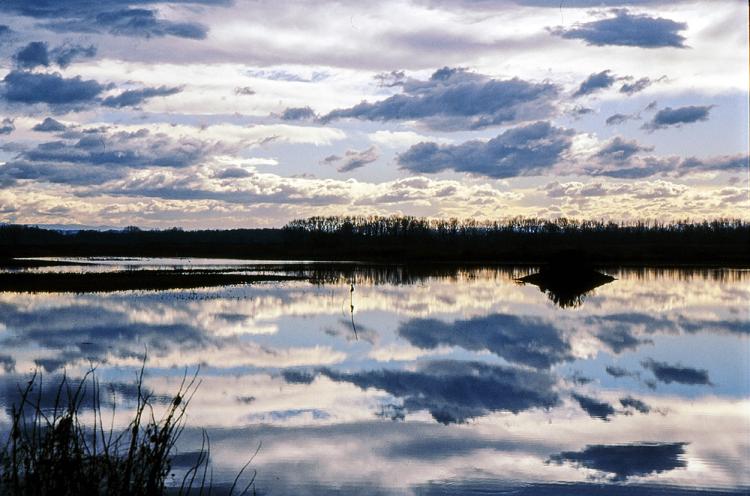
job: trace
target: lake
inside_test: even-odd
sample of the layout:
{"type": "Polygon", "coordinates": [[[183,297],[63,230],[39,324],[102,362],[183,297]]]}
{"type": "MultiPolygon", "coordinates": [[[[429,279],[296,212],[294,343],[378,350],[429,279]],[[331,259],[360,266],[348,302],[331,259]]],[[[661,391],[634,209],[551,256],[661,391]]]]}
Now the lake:
{"type": "Polygon", "coordinates": [[[750,484],[750,321],[748,311],[750,271],[737,269],[655,269],[615,268],[602,271],[616,278],[583,295],[561,295],[516,280],[535,271],[533,267],[396,267],[349,264],[279,263],[185,259],[86,259],[87,264],[25,269],[26,273],[64,272],[74,274],[142,270],[204,270],[248,274],[294,274],[289,279],[185,289],[81,292],[0,292],[0,402],[3,408],[0,426],[6,431],[17,384],[38,368],[50,383],[63,372],[80,378],[93,363],[102,382],[114,387],[118,424],[133,404],[132,383],[146,351],[146,384],[158,399],[175,393],[185,371],[198,371],[202,382],[192,401],[174,470],[200,447],[202,427],[209,433],[214,481],[229,483],[260,445],[252,464],[258,494],[747,494],[750,484]]]}

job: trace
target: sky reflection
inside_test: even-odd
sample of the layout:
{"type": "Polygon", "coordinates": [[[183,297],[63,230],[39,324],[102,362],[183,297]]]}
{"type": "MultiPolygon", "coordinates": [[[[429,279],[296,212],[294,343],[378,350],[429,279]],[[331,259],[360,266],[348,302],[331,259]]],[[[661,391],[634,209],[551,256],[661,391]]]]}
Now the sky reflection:
{"type": "MultiPolygon", "coordinates": [[[[119,400],[127,406],[129,384],[145,350],[149,356],[147,386],[162,398],[174,391],[185,367],[201,366],[202,386],[194,400],[182,450],[188,454],[200,440],[198,427],[208,427],[217,477],[228,477],[262,439],[263,447],[257,461],[260,493],[325,493],[366,488],[373,493],[439,494],[443,487],[465,487],[466,491],[511,488],[519,481],[544,493],[562,482],[579,494],[597,494],[599,485],[638,485],[647,493],[653,484],[687,495],[693,486],[743,492],[748,486],[750,383],[747,272],[728,270],[717,273],[615,271],[616,281],[596,289],[576,308],[559,308],[536,288],[517,284],[518,271],[479,269],[432,277],[425,275],[400,283],[390,278],[358,277],[353,295],[346,277],[327,283],[296,281],[178,291],[35,294],[0,293],[0,403],[8,409],[16,383],[36,368],[52,378],[64,371],[78,377],[94,362],[103,381],[115,384],[119,400]]],[[[0,424],[7,427],[6,409],[0,424]]]]}

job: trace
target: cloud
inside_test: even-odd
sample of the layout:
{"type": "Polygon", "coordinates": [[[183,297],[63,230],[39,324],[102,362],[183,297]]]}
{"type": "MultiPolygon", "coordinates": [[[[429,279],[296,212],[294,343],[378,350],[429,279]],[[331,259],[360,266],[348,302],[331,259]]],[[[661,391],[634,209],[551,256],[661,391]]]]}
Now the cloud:
{"type": "Polygon", "coordinates": [[[93,102],[106,87],[93,80],[84,80],[79,76],[72,78],[64,78],[58,73],[36,73],[14,70],[7,74],[3,80],[3,88],[2,97],[9,103],[33,104],[40,103],[62,107],[80,105],[93,102]]]}
{"type": "Polygon", "coordinates": [[[327,165],[332,165],[336,167],[339,172],[349,172],[365,166],[378,160],[380,156],[380,152],[377,147],[373,146],[361,151],[351,150],[347,150],[343,156],[333,155],[327,157],[320,163],[327,165]]]}
{"type": "Polygon", "coordinates": [[[173,87],[162,86],[158,87],[150,87],[132,90],[127,90],[118,95],[105,98],[102,102],[103,106],[119,108],[136,106],[151,98],[156,97],[173,95],[182,91],[180,87],[173,87]]]}
{"type": "Polygon", "coordinates": [[[256,94],[256,91],[252,88],[248,86],[243,86],[245,87],[236,87],[234,90],[235,95],[251,96],[256,94]]]}
{"type": "Polygon", "coordinates": [[[413,146],[398,156],[397,160],[403,169],[421,173],[434,173],[449,170],[496,178],[503,178],[537,174],[549,169],[558,163],[564,154],[571,146],[573,131],[552,126],[549,122],[537,122],[532,124],[509,129],[489,141],[474,140],[457,145],[442,145],[432,142],[423,142],[413,146]]]}
{"type": "Polygon", "coordinates": [[[667,107],[658,111],[654,116],[652,120],[643,125],[643,129],[654,131],[654,130],[663,129],[670,127],[680,127],[681,125],[708,120],[710,110],[713,108],[713,104],[706,106],[688,106],[676,108],[667,107]]]}
{"type": "Polygon", "coordinates": [[[691,157],[643,155],[643,152],[653,151],[653,147],[641,145],[633,140],[627,140],[618,136],[605,143],[586,161],[581,160],[574,166],[575,173],[596,176],[603,176],[633,179],[649,177],[656,175],[681,177],[690,174],[701,172],[726,172],[747,170],[749,159],[748,155],[743,154],[702,158],[691,157]]]}
{"type": "Polygon", "coordinates": [[[51,55],[52,58],[58,66],[64,68],[68,66],[75,60],[81,58],[92,58],[96,55],[97,51],[96,47],[93,45],[86,46],[74,44],[66,44],[52,50],[51,55]]]}
{"type": "Polygon", "coordinates": [[[8,135],[12,133],[15,129],[14,120],[10,118],[4,118],[0,123],[0,135],[8,135]]]}
{"type": "Polygon", "coordinates": [[[620,87],[619,91],[629,96],[642,91],[650,86],[654,83],[666,79],[666,76],[663,76],[655,80],[651,80],[650,78],[646,77],[641,78],[631,83],[625,83],[620,87]]]}
{"type": "MultiPolygon", "coordinates": [[[[153,9],[135,8],[122,8],[122,2],[112,1],[99,2],[95,5],[78,1],[66,2],[56,6],[47,5],[34,9],[25,8],[12,1],[0,8],[46,21],[40,26],[54,31],[63,32],[107,32],[114,35],[146,38],[170,36],[192,39],[205,39],[208,31],[207,27],[202,24],[194,22],[175,22],[157,17],[157,11],[153,9]]],[[[182,3],[220,3],[218,2],[188,2],[182,3]]]]}
{"type": "Polygon", "coordinates": [[[252,172],[251,172],[244,168],[240,167],[230,167],[225,169],[218,173],[214,176],[218,179],[230,179],[247,178],[252,176],[252,172]]]}
{"type": "Polygon", "coordinates": [[[12,31],[9,26],[5,25],[0,25],[0,38],[9,35],[12,31]]]}
{"type": "Polygon", "coordinates": [[[554,390],[554,378],[545,372],[525,370],[477,362],[446,360],[437,360],[419,364],[416,371],[386,369],[348,373],[324,369],[320,372],[334,381],[351,383],[363,389],[373,388],[382,390],[402,400],[404,408],[409,412],[428,410],[436,421],[446,424],[460,422],[497,411],[519,412],[534,408],[551,408],[559,403],[558,395],[554,390]]]}
{"type": "Polygon", "coordinates": [[[291,121],[306,120],[310,120],[315,118],[316,116],[315,112],[309,107],[300,107],[296,108],[288,108],[284,110],[280,116],[281,120],[291,121]]]}
{"type": "Polygon", "coordinates": [[[617,78],[611,74],[611,70],[605,70],[601,72],[592,74],[585,80],[581,83],[577,91],[573,95],[573,97],[579,97],[604,89],[611,87],[613,85],[617,78]]]}
{"type": "Polygon", "coordinates": [[[458,346],[471,351],[489,351],[503,358],[509,362],[548,370],[553,364],[572,359],[570,344],[562,338],[558,329],[550,323],[535,317],[522,317],[504,314],[494,314],[486,316],[446,323],[435,319],[412,319],[400,325],[397,333],[413,345],[423,349],[434,349],[440,346],[458,346]]]}
{"type": "Polygon", "coordinates": [[[89,58],[96,56],[96,47],[92,45],[86,46],[74,44],[66,44],[53,49],[50,52],[48,43],[39,41],[35,41],[28,44],[14,54],[13,59],[18,67],[24,69],[31,69],[40,66],[47,67],[54,63],[63,68],[67,67],[75,59],[84,57],[89,58]]]}
{"type": "Polygon", "coordinates": [[[654,147],[641,146],[634,140],[627,140],[618,136],[603,145],[595,155],[598,158],[607,160],[622,161],[626,160],[638,153],[644,151],[652,151],[654,147]]]}
{"type": "Polygon", "coordinates": [[[613,377],[618,378],[626,377],[639,378],[640,376],[639,372],[635,371],[630,371],[624,368],[616,366],[606,366],[605,370],[607,374],[613,377]]]}
{"type": "Polygon", "coordinates": [[[644,368],[651,371],[658,381],[668,384],[673,382],[688,385],[713,385],[709,379],[708,371],[704,369],[695,369],[690,367],[686,367],[679,364],[671,365],[665,362],[658,362],[650,358],[640,363],[644,368]]]}
{"type": "Polygon", "coordinates": [[[45,42],[35,41],[30,43],[15,53],[13,57],[16,64],[19,68],[30,69],[39,66],[49,66],[50,63],[48,49],[48,44],[45,42]]]}
{"type": "Polygon", "coordinates": [[[637,115],[616,113],[608,117],[605,121],[605,125],[617,125],[622,124],[632,119],[637,119],[638,117],[637,115]]]}
{"type": "Polygon", "coordinates": [[[621,405],[625,408],[632,408],[643,414],[647,414],[652,410],[646,403],[631,396],[627,396],[619,400],[621,405]]]}
{"type": "Polygon", "coordinates": [[[678,33],[686,29],[688,24],[664,18],[657,18],[642,14],[631,14],[625,9],[616,9],[612,11],[615,16],[585,23],[580,23],[569,29],[559,27],[549,30],[553,34],[568,39],[581,39],[589,45],[600,46],[613,45],[646,48],[656,48],[667,47],[684,48],[685,37],[678,33]]]}
{"type": "Polygon", "coordinates": [[[498,80],[461,69],[445,67],[434,72],[428,80],[406,79],[401,86],[401,93],[375,103],[363,102],[350,108],[333,110],[320,119],[324,122],[345,118],[353,118],[372,121],[417,120],[430,128],[451,130],[462,129],[478,129],[501,124],[531,120],[551,115],[554,111],[553,99],[558,95],[557,87],[549,82],[535,83],[519,79],[498,80]]]}
{"type": "Polygon", "coordinates": [[[32,127],[32,130],[39,132],[61,132],[67,129],[66,125],[50,117],[46,117],[42,122],[37,124],[32,127]]]}
{"type": "Polygon", "coordinates": [[[624,351],[637,349],[640,345],[648,343],[653,343],[653,341],[646,339],[639,339],[626,327],[615,327],[617,328],[603,330],[596,335],[599,340],[610,348],[614,353],[618,354],[624,351]]]}
{"type": "Polygon", "coordinates": [[[112,133],[97,129],[70,133],[66,139],[41,143],[34,147],[23,151],[0,169],[0,181],[32,180],[83,185],[97,184],[125,177],[127,169],[139,169],[151,167],[183,168],[197,163],[214,150],[215,145],[195,139],[187,138],[174,139],[162,133],[153,133],[143,128],[132,132],[123,131],[112,133]]]}
{"type": "Polygon", "coordinates": [[[592,418],[598,418],[602,420],[608,421],[610,416],[615,415],[615,410],[609,403],[603,402],[587,396],[574,393],[571,395],[578,403],[581,408],[592,418]]]}
{"type": "Polygon", "coordinates": [[[611,474],[614,480],[621,481],[631,477],[642,477],[686,467],[687,463],[684,458],[686,442],[676,443],[638,443],[623,445],[589,445],[581,451],[572,451],[564,452],[551,456],[549,461],[559,464],[570,462],[577,466],[611,474]]]}
{"type": "Polygon", "coordinates": [[[208,29],[201,24],[190,22],[174,22],[156,18],[156,11],[148,9],[122,9],[116,11],[102,12],[96,16],[96,24],[104,28],[112,34],[119,35],[141,37],[161,37],[169,35],[185,38],[198,39],[205,39],[208,29]]]}

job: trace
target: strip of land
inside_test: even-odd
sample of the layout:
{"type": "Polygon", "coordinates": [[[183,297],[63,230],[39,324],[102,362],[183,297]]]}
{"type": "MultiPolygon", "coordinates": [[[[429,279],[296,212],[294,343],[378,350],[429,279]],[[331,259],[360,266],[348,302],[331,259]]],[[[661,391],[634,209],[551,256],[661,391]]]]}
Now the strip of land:
{"type": "Polygon", "coordinates": [[[126,271],[73,273],[67,272],[0,272],[0,291],[52,293],[65,292],[81,293],[88,292],[106,292],[136,290],[155,290],[188,289],[266,282],[288,281],[304,279],[304,277],[286,274],[246,274],[193,270],[188,271],[176,270],[124,270],[126,271]]]}
{"type": "Polygon", "coordinates": [[[350,260],[395,263],[450,262],[454,263],[541,264],[564,249],[585,253],[591,262],[600,265],[683,265],[750,266],[750,223],[739,220],[718,220],[709,222],[637,223],[580,222],[564,220],[515,219],[503,222],[439,221],[406,217],[326,217],[293,221],[282,228],[268,229],[207,230],[185,231],[177,229],[145,231],[134,227],[121,230],[64,232],[17,225],[0,226],[0,259],[27,257],[88,257],[111,256],[142,257],[203,257],[271,260],[350,260]]]}

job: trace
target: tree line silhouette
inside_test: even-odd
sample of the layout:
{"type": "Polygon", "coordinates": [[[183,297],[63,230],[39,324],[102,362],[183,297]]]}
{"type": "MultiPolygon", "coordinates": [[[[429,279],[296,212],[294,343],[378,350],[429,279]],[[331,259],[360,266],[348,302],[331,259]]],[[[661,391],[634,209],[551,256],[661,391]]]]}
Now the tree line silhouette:
{"type": "Polygon", "coordinates": [[[184,231],[178,228],[162,230],[142,230],[136,227],[105,231],[59,231],[19,225],[0,225],[0,258],[52,256],[97,256],[226,257],[265,259],[356,260],[400,262],[467,262],[530,263],[543,262],[556,252],[573,249],[585,252],[597,263],[711,264],[750,264],[750,222],[737,219],[719,219],[708,221],[627,221],[617,222],[596,220],[544,219],[519,217],[495,221],[420,218],[405,216],[329,216],[293,220],[281,228],[184,231]]]}

